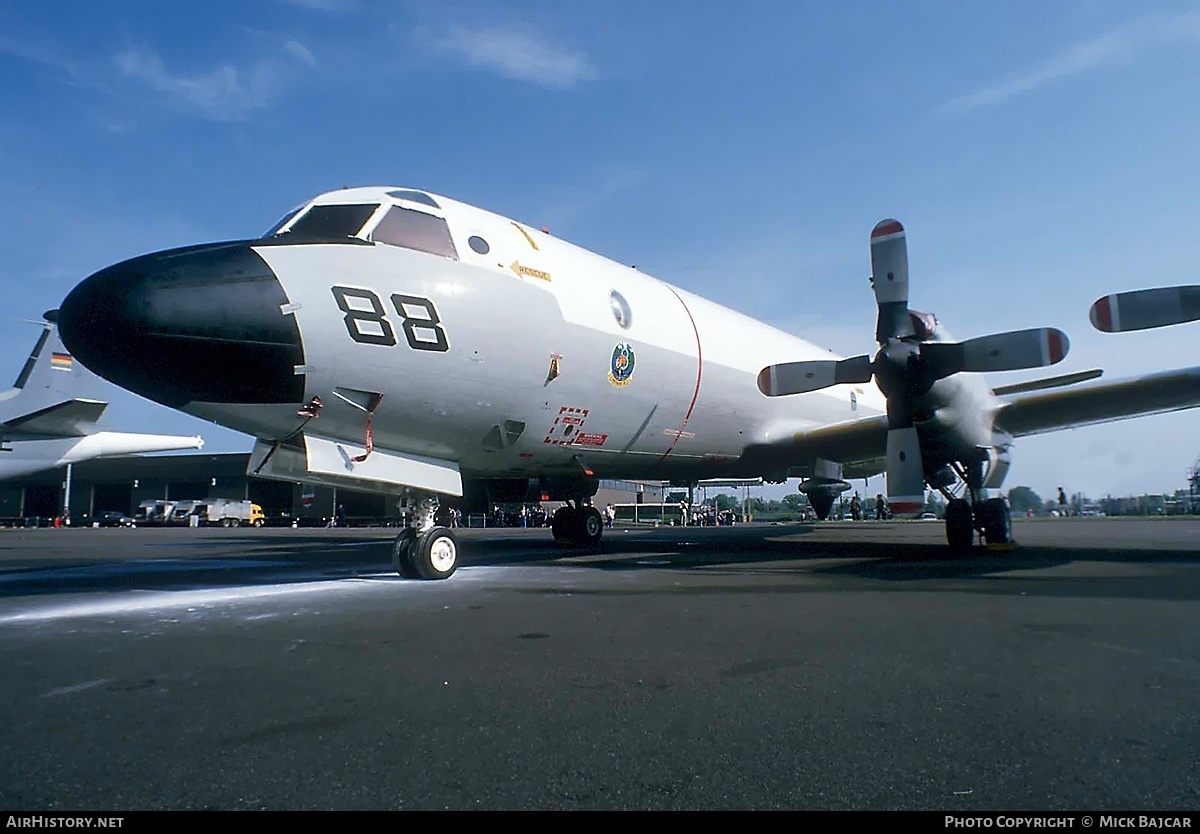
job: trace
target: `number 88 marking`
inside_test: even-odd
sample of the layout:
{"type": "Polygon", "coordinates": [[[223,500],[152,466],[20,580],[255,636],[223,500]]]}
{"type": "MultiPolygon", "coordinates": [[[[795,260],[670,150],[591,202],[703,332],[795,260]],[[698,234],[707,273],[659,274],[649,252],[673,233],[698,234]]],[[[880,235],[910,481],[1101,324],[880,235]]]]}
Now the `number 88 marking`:
{"type": "MultiPolygon", "coordinates": [[[[356,342],[390,347],[396,344],[395,334],[379,298],[373,291],[351,287],[333,286],[331,290],[341,311],[345,313],[344,320],[349,336],[356,342]],[[354,301],[359,302],[357,306],[350,305],[354,301]]],[[[449,351],[448,340],[433,302],[425,298],[397,293],[391,296],[392,304],[403,322],[402,327],[408,345],[411,349],[438,352],[449,351]],[[416,308],[413,313],[408,313],[411,308],[416,308]]]]}
{"type": "Polygon", "coordinates": [[[404,319],[403,330],[409,346],[414,349],[439,352],[446,352],[450,348],[444,331],[440,326],[440,319],[432,302],[424,298],[396,293],[390,296],[396,312],[404,319]],[[425,314],[417,317],[407,315],[406,307],[419,309],[425,314]],[[432,342],[427,338],[418,338],[417,330],[433,335],[432,342]]]}

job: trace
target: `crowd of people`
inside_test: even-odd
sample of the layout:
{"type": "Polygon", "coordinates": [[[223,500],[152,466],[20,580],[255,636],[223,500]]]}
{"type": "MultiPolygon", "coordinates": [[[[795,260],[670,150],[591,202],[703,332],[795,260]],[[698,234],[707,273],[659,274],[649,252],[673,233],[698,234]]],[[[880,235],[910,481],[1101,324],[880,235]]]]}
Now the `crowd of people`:
{"type": "Polygon", "coordinates": [[[719,510],[714,506],[702,504],[697,506],[689,507],[684,501],[680,505],[683,526],[733,526],[737,521],[737,513],[731,509],[719,510]]]}
{"type": "MultiPolygon", "coordinates": [[[[487,519],[488,526],[497,527],[537,528],[550,526],[554,514],[539,505],[506,506],[494,505],[487,519]]],[[[685,526],[733,526],[738,520],[738,513],[732,509],[720,510],[708,505],[690,506],[681,501],[680,508],[681,523],[685,526]]],[[[613,527],[617,518],[615,505],[609,502],[606,506],[597,508],[606,527],[613,527]]]]}
{"type": "Polygon", "coordinates": [[[552,515],[539,505],[521,505],[517,507],[495,505],[487,521],[488,526],[495,527],[533,527],[537,528],[549,526],[552,515]]]}

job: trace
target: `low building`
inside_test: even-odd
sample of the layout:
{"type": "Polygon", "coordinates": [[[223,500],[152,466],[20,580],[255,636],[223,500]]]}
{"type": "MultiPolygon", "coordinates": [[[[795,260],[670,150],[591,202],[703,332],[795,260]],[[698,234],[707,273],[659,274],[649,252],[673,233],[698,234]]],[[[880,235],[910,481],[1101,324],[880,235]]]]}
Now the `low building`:
{"type": "MultiPolygon", "coordinates": [[[[380,521],[398,517],[394,500],[386,496],[343,489],[297,484],[247,476],[248,453],[216,454],[185,454],[95,459],[72,465],[69,517],[82,520],[110,510],[132,515],[141,502],[156,500],[197,500],[215,499],[250,500],[262,507],[269,524],[289,523],[296,519],[305,524],[319,524],[336,514],[337,505],[344,505],[349,520],[380,521]]],[[[0,523],[24,523],[24,519],[62,517],[67,489],[65,466],[0,483],[0,523]]],[[[625,481],[603,480],[593,502],[600,508],[608,503],[661,502],[662,488],[625,481]]],[[[551,511],[559,504],[547,501],[546,508],[551,511]]]]}

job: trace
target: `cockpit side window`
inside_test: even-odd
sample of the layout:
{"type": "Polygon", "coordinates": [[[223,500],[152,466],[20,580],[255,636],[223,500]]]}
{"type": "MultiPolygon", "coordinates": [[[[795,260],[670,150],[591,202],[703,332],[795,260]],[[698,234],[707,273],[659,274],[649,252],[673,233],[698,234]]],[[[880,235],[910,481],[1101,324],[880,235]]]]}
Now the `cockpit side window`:
{"type": "Polygon", "coordinates": [[[457,260],[458,256],[450,234],[447,222],[443,219],[423,212],[392,206],[371,234],[371,239],[376,242],[412,249],[457,260]]]}
{"type": "Polygon", "coordinates": [[[304,208],[303,204],[288,212],[266,232],[261,236],[265,239],[275,235],[304,208]]]}
{"type": "Polygon", "coordinates": [[[378,204],[348,204],[344,205],[314,205],[290,227],[285,234],[326,238],[355,237],[378,208],[378,204]]]}

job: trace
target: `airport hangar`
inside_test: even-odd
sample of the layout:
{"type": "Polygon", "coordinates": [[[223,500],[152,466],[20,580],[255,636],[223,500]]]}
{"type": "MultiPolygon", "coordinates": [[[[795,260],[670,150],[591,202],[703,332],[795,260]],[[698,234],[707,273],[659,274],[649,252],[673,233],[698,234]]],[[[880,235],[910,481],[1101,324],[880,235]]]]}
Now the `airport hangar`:
{"type": "MultiPolygon", "coordinates": [[[[209,499],[250,500],[262,507],[269,524],[289,523],[295,518],[306,524],[322,523],[335,514],[337,505],[344,504],[347,518],[377,523],[398,518],[394,499],[372,493],[326,487],[311,487],[247,475],[248,453],[215,454],[189,453],[185,454],[136,456],[89,460],[72,465],[69,516],[76,521],[110,510],[132,515],[141,502],[156,500],[196,500],[209,499]]],[[[23,523],[26,518],[52,519],[62,515],[67,487],[65,466],[0,482],[0,523],[23,523]]],[[[654,503],[664,501],[662,487],[615,480],[602,480],[593,502],[601,508],[607,504],[654,503]]],[[[554,509],[558,502],[548,502],[547,509],[554,509]]]]}

